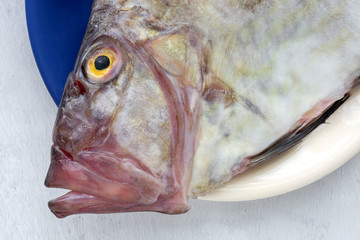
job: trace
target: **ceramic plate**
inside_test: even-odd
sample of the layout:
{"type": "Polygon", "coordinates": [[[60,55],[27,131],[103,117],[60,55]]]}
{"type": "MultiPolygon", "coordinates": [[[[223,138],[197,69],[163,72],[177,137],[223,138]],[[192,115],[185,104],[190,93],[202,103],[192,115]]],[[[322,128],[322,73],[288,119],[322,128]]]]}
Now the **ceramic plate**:
{"type": "MultiPolygon", "coordinates": [[[[360,149],[360,89],[357,89],[349,100],[328,119],[326,124],[320,126],[301,143],[291,150],[278,157],[245,172],[234,178],[224,186],[200,199],[220,201],[234,201],[251,200],[279,195],[299,188],[309,184],[323,177],[338,168],[354,156],[360,149]]],[[[67,76],[72,69],[86,28],[91,9],[92,0],[26,0],[26,9],[28,29],[31,43],[36,62],[46,85],[55,102],[59,104],[67,76]]]]}

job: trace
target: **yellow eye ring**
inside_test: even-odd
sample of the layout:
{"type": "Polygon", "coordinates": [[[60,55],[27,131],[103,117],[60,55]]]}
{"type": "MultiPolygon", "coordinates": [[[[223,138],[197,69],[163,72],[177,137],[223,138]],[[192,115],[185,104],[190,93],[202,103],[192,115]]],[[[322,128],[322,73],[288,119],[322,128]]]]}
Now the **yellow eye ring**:
{"type": "Polygon", "coordinates": [[[108,80],[108,76],[111,75],[112,70],[119,60],[121,61],[121,59],[116,59],[122,57],[115,53],[116,52],[108,48],[102,48],[104,49],[99,49],[93,52],[88,59],[86,63],[85,68],[86,74],[88,78],[96,82],[101,82],[106,81],[108,80]]]}

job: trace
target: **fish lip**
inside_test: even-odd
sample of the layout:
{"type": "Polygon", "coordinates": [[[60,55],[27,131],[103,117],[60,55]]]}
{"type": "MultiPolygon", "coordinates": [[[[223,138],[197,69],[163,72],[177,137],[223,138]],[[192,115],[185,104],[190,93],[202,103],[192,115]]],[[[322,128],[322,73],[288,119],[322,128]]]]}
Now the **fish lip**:
{"type": "MultiPolygon", "coordinates": [[[[95,207],[95,210],[99,204],[106,205],[116,205],[117,202],[104,198],[80,192],[70,191],[65,194],[59,197],[48,202],[48,206],[51,211],[56,217],[61,218],[68,217],[66,216],[72,215],[90,208],[90,209],[95,207]]],[[[96,211],[101,212],[101,208],[96,211]]]]}
{"type": "MultiPolygon", "coordinates": [[[[51,151],[51,162],[45,181],[45,186],[52,188],[61,188],[99,198],[106,199],[115,203],[126,204],[134,203],[146,204],[150,204],[155,202],[161,193],[163,188],[161,181],[155,177],[145,169],[135,164],[131,166],[136,170],[133,170],[148,182],[146,189],[147,192],[143,193],[143,186],[137,186],[136,184],[126,182],[127,179],[125,175],[125,181],[118,181],[97,172],[87,166],[80,161],[78,155],[89,150],[85,149],[74,155],[69,153],[58,145],[54,144],[51,151]]],[[[64,196],[62,196],[50,201],[53,205],[58,203],[61,205],[57,200],[64,196]]]]}
{"type": "MultiPolygon", "coordinates": [[[[74,160],[73,155],[68,152],[64,149],[59,146],[60,145],[54,144],[53,144],[51,148],[51,162],[65,160],[67,159],[72,161],[74,160]]],[[[45,179],[44,185],[47,187],[52,187],[51,180],[51,174],[52,176],[51,168],[51,164],[48,170],[47,175],[45,179]]]]}

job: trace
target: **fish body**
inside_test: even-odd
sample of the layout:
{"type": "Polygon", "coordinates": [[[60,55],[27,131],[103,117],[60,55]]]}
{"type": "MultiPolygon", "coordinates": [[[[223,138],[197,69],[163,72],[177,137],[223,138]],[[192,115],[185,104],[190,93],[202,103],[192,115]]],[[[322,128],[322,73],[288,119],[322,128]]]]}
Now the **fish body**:
{"type": "Polygon", "coordinates": [[[201,0],[197,1],[189,0],[95,0],[87,30],[73,71],[68,78],[54,129],[51,165],[45,182],[46,186],[70,189],[70,193],[49,202],[49,206],[56,216],[63,217],[77,213],[102,213],[136,211],[155,211],[173,214],[189,211],[188,199],[208,193],[251,166],[271,158],[293,146],[320,124],[348,97],[350,91],[357,83],[360,72],[360,2],[349,0],[300,1],[296,0],[266,1],[262,0],[201,0]]]}

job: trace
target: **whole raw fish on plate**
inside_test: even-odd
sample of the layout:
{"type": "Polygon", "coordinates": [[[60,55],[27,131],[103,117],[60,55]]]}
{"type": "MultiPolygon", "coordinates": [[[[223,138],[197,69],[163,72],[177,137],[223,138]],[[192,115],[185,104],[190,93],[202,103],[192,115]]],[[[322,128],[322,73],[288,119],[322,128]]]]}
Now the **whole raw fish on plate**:
{"type": "Polygon", "coordinates": [[[360,75],[360,1],[353,0],[110,0],[95,0],[87,31],[73,71],[68,77],[54,130],[51,165],[46,180],[46,186],[66,188],[72,191],[48,203],[55,216],[62,217],[78,213],[104,213],[138,211],[155,211],[172,214],[189,211],[188,199],[203,195],[218,187],[251,166],[271,158],[293,146],[320,124],[348,98],[349,92],[356,84],[360,75]]]}

